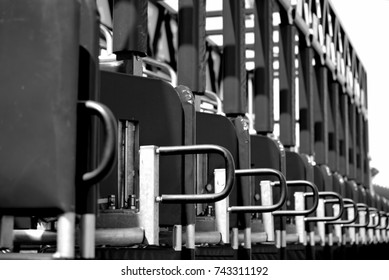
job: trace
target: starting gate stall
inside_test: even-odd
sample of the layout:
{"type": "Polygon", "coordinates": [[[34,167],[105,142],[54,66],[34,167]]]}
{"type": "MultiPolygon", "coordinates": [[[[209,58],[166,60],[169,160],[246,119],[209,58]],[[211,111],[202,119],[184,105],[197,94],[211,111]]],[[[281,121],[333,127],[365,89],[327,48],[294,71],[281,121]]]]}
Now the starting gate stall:
{"type": "Polygon", "coordinates": [[[8,250],[0,257],[23,259],[84,258],[93,258],[95,232],[94,221],[96,214],[96,202],[93,196],[95,184],[102,180],[109,172],[115,159],[116,141],[116,121],[108,107],[93,100],[98,100],[96,83],[97,79],[95,46],[93,42],[98,42],[94,30],[97,26],[96,7],[91,1],[68,1],[65,5],[56,1],[41,0],[33,3],[1,1],[2,17],[0,29],[1,35],[9,39],[2,45],[7,54],[1,56],[1,64],[9,70],[1,72],[2,90],[2,119],[7,121],[2,123],[2,157],[10,160],[1,167],[3,183],[1,189],[1,247],[8,250]],[[95,135],[97,127],[90,119],[90,115],[97,115],[102,122],[105,136],[102,157],[95,168],[98,150],[94,140],[85,141],[84,137],[95,135]],[[32,223],[23,226],[16,224],[20,216],[29,218],[32,223]],[[76,214],[82,215],[80,225],[76,221],[76,214]],[[80,255],[75,251],[77,244],[81,249],[80,255]],[[26,249],[37,253],[23,253],[26,249]],[[49,246],[53,249],[46,250],[43,246],[49,246]],[[76,231],[81,237],[76,240],[76,231]],[[23,19],[15,22],[14,18],[23,19]],[[89,71],[81,72],[86,67],[89,71]]]}

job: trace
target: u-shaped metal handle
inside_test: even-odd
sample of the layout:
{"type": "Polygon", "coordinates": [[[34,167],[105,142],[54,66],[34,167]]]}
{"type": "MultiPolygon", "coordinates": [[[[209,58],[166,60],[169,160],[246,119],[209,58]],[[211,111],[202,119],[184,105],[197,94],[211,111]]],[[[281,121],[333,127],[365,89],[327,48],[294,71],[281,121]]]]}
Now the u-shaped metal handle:
{"type": "Polygon", "coordinates": [[[313,205],[310,209],[302,210],[279,210],[272,213],[275,216],[303,216],[308,215],[312,213],[317,209],[319,198],[319,193],[318,189],[316,185],[308,181],[302,180],[290,180],[286,182],[288,187],[296,187],[307,186],[312,189],[312,194],[314,199],[313,204],[313,205]]]}
{"type": "Polygon", "coordinates": [[[242,169],[235,172],[236,176],[258,176],[256,175],[269,176],[269,175],[276,176],[279,180],[279,182],[274,182],[273,185],[280,185],[281,190],[280,199],[276,204],[263,206],[252,205],[246,206],[232,206],[228,208],[228,212],[252,213],[258,213],[271,212],[282,207],[282,206],[286,200],[287,194],[287,189],[286,180],[284,176],[280,171],[274,169],[260,168],[258,169],[242,169]]]}
{"type": "Polygon", "coordinates": [[[91,114],[95,115],[102,121],[104,128],[105,140],[103,152],[101,160],[97,167],[92,171],[86,173],[82,175],[82,181],[87,184],[91,185],[96,183],[102,180],[110,171],[116,159],[117,141],[117,127],[116,120],[113,114],[110,109],[106,106],[102,104],[95,101],[88,100],[86,101],[78,101],[79,106],[82,106],[82,108],[88,110],[91,114]]]}
{"type": "MultiPolygon", "coordinates": [[[[307,217],[304,219],[306,223],[307,222],[324,222],[335,221],[341,218],[342,215],[344,210],[344,204],[343,199],[338,193],[334,192],[326,191],[322,191],[324,192],[319,192],[319,197],[326,197],[331,196],[336,198],[338,203],[340,206],[339,212],[337,216],[329,217],[307,217]]],[[[311,196],[311,194],[307,194],[307,196],[311,196]]]]}
{"type": "Polygon", "coordinates": [[[369,207],[369,212],[372,213],[370,212],[375,212],[378,216],[378,221],[377,223],[370,226],[369,224],[367,227],[367,228],[371,229],[375,229],[380,226],[380,217],[378,209],[373,207],[369,207]]]}
{"type": "Polygon", "coordinates": [[[348,227],[361,228],[366,227],[368,226],[370,221],[369,208],[366,204],[362,203],[357,203],[357,205],[358,213],[362,211],[365,211],[367,213],[366,218],[365,224],[347,224],[342,227],[348,227]],[[366,210],[361,210],[364,209],[366,210]]]}
{"type": "Polygon", "coordinates": [[[156,152],[162,155],[177,155],[200,154],[207,154],[211,153],[220,154],[224,159],[225,163],[226,175],[226,179],[225,188],[221,192],[212,194],[172,194],[166,195],[162,194],[161,196],[156,197],[156,202],[167,203],[206,203],[215,202],[223,199],[227,197],[230,193],[233,187],[235,176],[235,167],[233,158],[230,152],[226,149],[220,146],[214,145],[190,145],[186,146],[181,146],[159,147],[156,152]]]}
{"type": "Polygon", "coordinates": [[[346,224],[350,224],[354,223],[357,219],[359,215],[358,214],[358,207],[356,203],[352,200],[347,198],[343,198],[343,202],[348,204],[343,206],[345,207],[343,208],[349,208],[353,207],[354,209],[354,213],[355,213],[353,218],[349,220],[341,220],[329,222],[327,222],[327,224],[332,225],[346,224]]]}
{"type": "Polygon", "coordinates": [[[382,230],[386,230],[389,224],[389,217],[388,217],[386,212],[384,211],[379,211],[380,216],[380,220],[383,216],[385,218],[385,222],[386,221],[384,226],[379,226],[375,229],[382,230]]]}

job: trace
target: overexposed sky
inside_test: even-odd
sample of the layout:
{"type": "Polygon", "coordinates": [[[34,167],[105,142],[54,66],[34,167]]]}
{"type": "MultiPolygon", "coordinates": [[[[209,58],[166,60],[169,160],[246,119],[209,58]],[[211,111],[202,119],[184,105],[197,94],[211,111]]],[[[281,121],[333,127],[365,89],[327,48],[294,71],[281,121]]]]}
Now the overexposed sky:
{"type": "Polygon", "coordinates": [[[331,2],[339,17],[351,41],[367,71],[368,79],[368,109],[370,137],[370,155],[372,159],[371,166],[377,168],[380,172],[373,181],[373,183],[389,187],[389,151],[388,147],[389,141],[389,53],[389,0],[332,0],[331,2]]]}

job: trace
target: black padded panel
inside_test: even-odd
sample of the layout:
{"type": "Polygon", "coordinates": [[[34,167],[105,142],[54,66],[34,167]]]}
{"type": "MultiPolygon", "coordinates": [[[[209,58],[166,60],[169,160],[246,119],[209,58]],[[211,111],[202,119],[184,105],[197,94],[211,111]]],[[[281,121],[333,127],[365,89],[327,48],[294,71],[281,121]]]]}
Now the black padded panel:
{"type": "MultiPolygon", "coordinates": [[[[313,173],[314,173],[312,165],[308,161],[307,155],[305,155],[290,151],[286,151],[286,180],[306,180],[312,182],[313,180],[313,173]]],[[[294,205],[294,197],[293,192],[302,192],[307,191],[307,187],[294,187],[293,190],[288,192],[288,200],[291,206],[294,205]]],[[[310,207],[310,199],[308,199],[308,203],[307,207],[310,207]]]]}
{"type": "Polygon", "coordinates": [[[367,194],[365,188],[361,185],[358,186],[359,190],[359,197],[358,201],[359,203],[363,203],[366,204],[367,202],[367,194]]]}
{"type": "MultiPolygon", "coordinates": [[[[270,168],[275,169],[280,171],[284,171],[285,167],[285,153],[283,149],[277,141],[266,136],[258,135],[250,135],[251,149],[251,168],[270,168]]],[[[260,194],[260,180],[269,180],[271,181],[278,180],[277,178],[269,176],[256,176],[255,179],[255,194],[260,194]]],[[[274,191],[273,200],[275,202],[279,200],[278,190],[274,191]]],[[[255,204],[260,204],[260,201],[255,201],[255,204]]]]}
{"type": "Polygon", "coordinates": [[[346,192],[345,191],[345,184],[344,180],[342,176],[336,173],[332,175],[333,183],[332,181],[333,191],[338,193],[343,197],[345,197],[346,192]]]}
{"type": "MultiPolygon", "coordinates": [[[[118,120],[133,120],[138,122],[139,126],[139,145],[174,146],[180,146],[184,144],[184,115],[180,99],[177,93],[172,86],[167,83],[160,80],[134,76],[113,72],[101,71],[101,101],[111,109],[118,120]]],[[[161,156],[160,161],[160,194],[177,194],[184,193],[183,184],[183,161],[181,156],[161,156]]],[[[161,225],[166,225],[181,224],[182,211],[180,205],[166,204],[162,204],[160,208],[160,221],[161,225]]],[[[100,196],[105,197],[111,194],[117,194],[117,164],[112,173],[101,185],[101,192],[100,196]]]]}
{"type": "Polygon", "coordinates": [[[307,181],[313,180],[313,171],[312,167],[308,162],[306,156],[295,152],[287,151],[285,152],[286,156],[286,176],[287,180],[309,180],[307,181]]]}
{"type": "Polygon", "coordinates": [[[358,193],[358,187],[355,181],[347,181],[345,182],[346,192],[346,197],[351,199],[355,201],[357,201],[359,200],[358,193]]]}
{"type": "MultiPolygon", "coordinates": [[[[196,144],[213,144],[221,146],[229,150],[234,158],[236,169],[239,169],[239,163],[238,142],[234,126],[229,119],[223,116],[196,112],[196,144]]],[[[210,155],[208,159],[208,183],[213,185],[214,177],[213,175],[214,169],[223,168],[225,167],[224,161],[219,155],[210,155]]],[[[229,197],[229,201],[230,205],[239,205],[238,202],[237,188],[239,187],[239,181],[235,179],[234,187],[229,197]]],[[[230,226],[235,228],[237,225],[236,215],[231,215],[230,226]]]]}
{"type": "MultiPolygon", "coordinates": [[[[80,42],[79,67],[78,96],[78,100],[90,100],[99,101],[98,91],[99,67],[99,62],[98,58],[99,50],[99,17],[97,11],[96,0],[82,0],[80,3],[80,42]]],[[[98,128],[99,126],[97,118],[84,115],[78,122],[77,131],[77,155],[76,174],[77,180],[76,209],[77,213],[97,213],[96,205],[97,195],[97,186],[87,186],[82,181],[82,175],[97,167],[100,149],[98,149],[98,128]]]]}
{"type": "Polygon", "coordinates": [[[67,211],[74,211],[75,183],[77,90],[79,38],[79,1],[44,0],[30,1],[0,1],[0,38],[7,38],[1,42],[0,53],[0,62],[2,69],[0,73],[0,129],[2,136],[0,140],[0,158],[2,159],[0,167],[0,214],[26,215],[55,214],[67,211]]]}
{"type": "Polygon", "coordinates": [[[314,182],[320,191],[333,191],[333,180],[332,175],[326,167],[324,166],[315,165],[314,168],[314,182]]]}

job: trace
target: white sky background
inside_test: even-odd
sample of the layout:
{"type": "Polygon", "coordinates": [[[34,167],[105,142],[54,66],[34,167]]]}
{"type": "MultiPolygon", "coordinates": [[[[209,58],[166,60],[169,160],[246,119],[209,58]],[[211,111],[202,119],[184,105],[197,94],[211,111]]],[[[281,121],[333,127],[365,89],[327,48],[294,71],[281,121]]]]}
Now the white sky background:
{"type": "Polygon", "coordinates": [[[368,77],[368,109],[370,137],[370,155],[372,159],[371,166],[376,168],[380,171],[373,181],[373,183],[389,187],[389,134],[388,130],[389,126],[389,26],[389,0],[332,0],[331,2],[360,58],[366,69],[368,77]]]}

